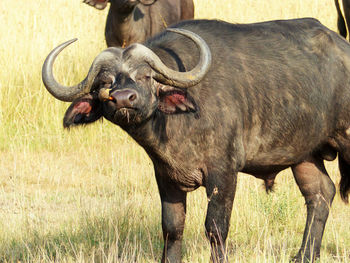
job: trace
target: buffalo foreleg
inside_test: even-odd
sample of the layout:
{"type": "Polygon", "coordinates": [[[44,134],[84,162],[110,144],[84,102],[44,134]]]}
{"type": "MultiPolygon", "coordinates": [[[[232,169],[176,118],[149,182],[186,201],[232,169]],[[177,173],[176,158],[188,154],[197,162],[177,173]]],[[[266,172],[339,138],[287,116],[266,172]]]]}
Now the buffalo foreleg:
{"type": "Polygon", "coordinates": [[[208,200],[208,209],[205,224],[207,236],[211,245],[211,257],[213,262],[227,262],[225,243],[227,237],[233,202],[236,188],[237,174],[224,176],[225,175],[217,176],[214,174],[209,174],[206,189],[208,200]]]}
{"type": "Polygon", "coordinates": [[[173,182],[169,182],[165,180],[160,176],[157,176],[157,181],[161,199],[162,207],[162,224],[164,244],[163,254],[161,263],[170,263],[181,262],[181,252],[183,232],[185,223],[186,209],[186,193],[177,188],[173,182]]]}
{"type": "Polygon", "coordinates": [[[301,163],[292,167],[294,176],[299,188],[305,199],[307,207],[307,218],[301,247],[295,259],[298,262],[311,262],[320,256],[320,250],[322,238],[326,222],[329,214],[329,210],[335,194],[335,186],[329,177],[325,168],[323,162],[320,158],[310,158],[310,160],[301,163]]]}

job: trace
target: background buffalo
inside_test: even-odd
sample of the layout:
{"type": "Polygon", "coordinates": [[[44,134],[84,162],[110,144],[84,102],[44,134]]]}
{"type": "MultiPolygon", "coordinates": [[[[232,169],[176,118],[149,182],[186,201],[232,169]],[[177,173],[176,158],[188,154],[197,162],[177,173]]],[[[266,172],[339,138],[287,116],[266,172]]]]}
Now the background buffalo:
{"type": "Polygon", "coordinates": [[[143,42],[147,39],[163,30],[168,26],[179,21],[189,19],[193,19],[194,15],[194,5],[192,0],[110,0],[84,0],[84,2],[98,9],[104,9],[109,2],[110,6],[107,18],[105,30],[105,37],[108,46],[126,46],[138,42],[143,42]]]}
{"type": "Polygon", "coordinates": [[[348,0],[343,0],[342,3],[343,4],[344,16],[343,16],[339,2],[339,0],[335,0],[335,4],[338,15],[338,18],[337,23],[339,32],[345,39],[347,36],[347,28],[349,27],[350,23],[350,1],[348,0]],[[345,20],[344,19],[345,16],[345,20]]]}

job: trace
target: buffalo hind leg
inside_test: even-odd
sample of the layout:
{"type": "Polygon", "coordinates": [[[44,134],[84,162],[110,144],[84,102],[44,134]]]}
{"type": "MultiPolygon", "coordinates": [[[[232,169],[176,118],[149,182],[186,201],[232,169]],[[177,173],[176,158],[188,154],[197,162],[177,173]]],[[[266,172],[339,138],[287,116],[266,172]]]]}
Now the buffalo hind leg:
{"type": "Polygon", "coordinates": [[[208,181],[206,185],[206,189],[208,200],[207,214],[205,223],[206,233],[211,245],[211,258],[213,263],[222,262],[227,262],[226,248],[225,243],[229,228],[229,224],[236,187],[237,179],[237,173],[234,174],[222,175],[209,174],[208,181]]]}
{"type": "Polygon", "coordinates": [[[177,263],[181,262],[181,258],[182,238],[185,224],[186,208],[186,192],[182,191],[178,188],[174,182],[170,182],[163,180],[161,176],[156,176],[161,199],[162,209],[162,226],[164,243],[163,254],[161,262],[164,263],[177,263]]]}
{"type": "Polygon", "coordinates": [[[336,191],[333,183],[326,172],[322,158],[310,158],[310,160],[301,163],[292,167],[293,174],[301,192],[305,199],[307,207],[307,218],[301,247],[295,259],[298,262],[311,262],[320,257],[320,250],[322,238],[326,222],[329,214],[329,210],[336,191]]]}

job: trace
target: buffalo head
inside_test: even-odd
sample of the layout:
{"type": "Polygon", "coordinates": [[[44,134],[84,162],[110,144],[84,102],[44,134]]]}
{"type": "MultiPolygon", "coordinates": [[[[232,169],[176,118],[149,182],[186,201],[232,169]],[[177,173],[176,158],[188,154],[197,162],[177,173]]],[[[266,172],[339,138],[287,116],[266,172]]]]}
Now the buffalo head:
{"type": "Polygon", "coordinates": [[[48,91],[56,98],[63,101],[74,101],[65,113],[64,127],[92,122],[103,116],[114,123],[124,127],[141,123],[148,118],[157,110],[169,114],[196,111],[197,107],[194,100],[187,93],[186,88],[196,85],[201,81],[209,69],[211,62],[211,53],[208,46],[201,37],[189,31],[182,29],[166,29],[170,31],[183,35],[195,42],[201,52],[198,64],[191,70],[187,72],[180,72],[167,67],[151,49],[141,44],[134,44],[125,49],[113,47],[105,50],[96,57],[85,79],[80,83],[71,87],[62,86],[55,79],[52,72],[53,64],[58,54],[76,39],[68,41],[58,46],[49,54],[44,63],[42,71],[43,82],[48,91]]]}

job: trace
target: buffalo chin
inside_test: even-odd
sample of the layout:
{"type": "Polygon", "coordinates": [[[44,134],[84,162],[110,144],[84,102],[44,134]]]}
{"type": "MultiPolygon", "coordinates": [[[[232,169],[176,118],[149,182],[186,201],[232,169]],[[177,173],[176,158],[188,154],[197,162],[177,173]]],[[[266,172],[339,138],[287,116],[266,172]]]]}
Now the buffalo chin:
{"type": "Polygon", "coordinates": [[[127,126],[130,125],[137,123],[141,121],[141,118],[137,112],[138,112],[136,109],[132,108],[121,108],[117,110],[116,110],[114,114],[113,113],[113,118],[112,122],[116,123],[119,125],[127,126]]]}

